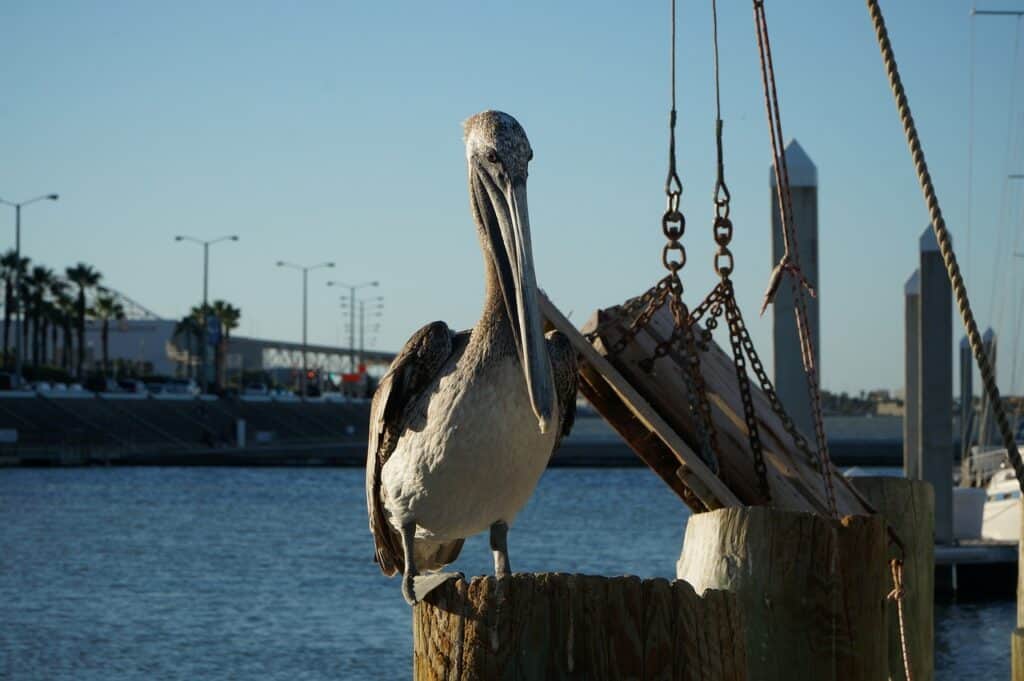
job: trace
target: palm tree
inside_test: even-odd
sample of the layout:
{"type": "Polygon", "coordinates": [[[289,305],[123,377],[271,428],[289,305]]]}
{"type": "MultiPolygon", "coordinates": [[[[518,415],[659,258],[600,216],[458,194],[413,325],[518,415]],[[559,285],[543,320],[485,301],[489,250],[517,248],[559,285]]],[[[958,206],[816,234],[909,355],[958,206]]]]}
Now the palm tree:
{"type": "Polygon", "coordinates": [[[77,342],[78,342],[76,371],[79,378],[83,377],[85,354],[85,324],[87,312],[86,301],[86,294],[87,290],[97,287],[103,275],[87,264],[81,262],[74,266],[66,269],[66,277],[70,282],[78,287],[76,310],[77,342]]]}
{"type": "Polygon", "coordinates": [[[48,268],[38,265],[33,268],[25,281],[28,294],[26,301],[25,321],[26,327],[31,321],[32,362],[37,371],[40,365],[40,352],[45,340],[44,313],[44,306],[45,298],[55,278],[54,272],[48,268]]]}
{"type": "Polygon", "coordinates": [[[51,355],[50,360],[53,366],[58,366],[58,331],[63,325],[64,312],[63,299],[70,299],[67,293],[69,283],[60,277],[55,277],[50,287],[50,303],[48,307],[49,325],[51,333],[51,355]]]}
{"type": "Polygon", "coordinates": [[[63,334],[63,341],[61,355],[61,367],[70,374],[72,369],[73,335],[72,331],[77,312],[77,306],[75,300],[66,289],[56,296],[56,305],[59,311],[59,321],[63,334]]]}
{"type": "Polygon", "coordinates": [[[93,317],[102,320],[102,328],[101,332],[104,374],[109,372],[109,321],[113,319],[118,321],[125,319],[125,307],[112,295],[107,293],[98,296],[92,310],[93,317]]]}
{"type": "Polygon", "coordinates": [[[11,322],[15,309],[15,285],[16,275],[19,270],[23,273],[27,270],[29,259],[25,257],[18,260],[15,251],[9,249],[0,259],[0,270],[2,274],[5,289],[4,310],[3,351],[4,362],[6,363],[9,354],[10,342],[10,330],[11,322]]]}
{"type": "Polygon", "coordinates": [[[211,314],[218,320],[221,332],[221,338],[215,350],[215,374],[219,385],[224,385],[225,360],[231,331],[238,328],[241,313],[240,309],[222,300],[217,300],[212,303],[211,314]]]}
{"type": "Polygon", "coordinates": [[[190,313],[177,322],[174,331],[174,337],[183,337],[185,342],[186,350],[186,354],[188,358],[186,366],[186,378],[194,378],[193,373],[193,342],[198,348],[198,343],[201,342],[201,326],[199,321],[196,316],[196,312],[194,308],[190,313]]]}

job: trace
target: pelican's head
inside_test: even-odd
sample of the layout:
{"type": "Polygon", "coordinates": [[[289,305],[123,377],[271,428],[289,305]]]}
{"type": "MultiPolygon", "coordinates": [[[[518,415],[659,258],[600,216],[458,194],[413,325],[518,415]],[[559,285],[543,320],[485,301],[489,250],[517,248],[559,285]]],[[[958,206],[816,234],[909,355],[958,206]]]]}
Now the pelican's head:
{"type": "Polygon", "coordinates": [[[542,329],[532,251],[526,189],[529,162],[533,154],[524,130],[514,118],[502,112],[486,111],[469,118],[464,124],[464,129],[472,209],[486,250],[495,270],[523,370],[532,406],[542,432],[546,431],[552,420],[554,396],[550,362],[542,329]]]}

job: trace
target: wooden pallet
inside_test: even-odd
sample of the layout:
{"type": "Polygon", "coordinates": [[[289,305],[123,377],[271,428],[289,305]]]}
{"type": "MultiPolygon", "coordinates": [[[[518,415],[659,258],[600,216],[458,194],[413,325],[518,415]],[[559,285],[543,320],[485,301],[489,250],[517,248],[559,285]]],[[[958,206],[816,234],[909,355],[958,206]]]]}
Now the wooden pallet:
{"type": "MultiPolygon", "coordinates": [[[[724,507],[765,504],[759,490],[732,359],[712,341],[700,358],[719,446],[719,474],[715,474],[696,454],[698,439],[689,411],[681,369],[683,358],[672,351],[655,361],[648,371],[640,364],[652,357],[655,346],[672,332],[673,319],[666,305],[656,311],[649,324],[614,358],[607,353],[625,330],[625,321],[618,306],[597,312],[585,328],[586,332],[597,331],[593,344],[569,322],[543,293],[540,306],[550,325],[566,335],[580,356],[580,391],[638,455],[692,510],[699,511],[724,507]]],[[[772,498],[771,505],[780,509],[828,514],[826,483],[813,462],[796,448],[763,392],[751,385],[772,498]]],[[[829,472],[839,516],[872,513],[871,507],[840,474],[829,472]]]]}

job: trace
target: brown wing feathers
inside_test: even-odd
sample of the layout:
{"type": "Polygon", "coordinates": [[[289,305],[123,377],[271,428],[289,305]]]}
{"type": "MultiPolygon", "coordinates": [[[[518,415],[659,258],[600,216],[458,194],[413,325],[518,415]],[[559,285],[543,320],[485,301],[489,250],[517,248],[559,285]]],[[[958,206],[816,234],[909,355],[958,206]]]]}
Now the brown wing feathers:
{"type": "Polygon", "coordinates": [[[387,521],[381,496],[381,471],[405,428],[405,413],[410,404],[429,384],[452,353],[453,337],[447,325],[442,322],[434,322],[419,329],[404,346],[381,381],[374,396],[370,413],[370,427],[366,467],[367,499],[370,527],[375,543],[375,558],[384,574],[390,576],[405,569],[400,536],[387,521]]]}

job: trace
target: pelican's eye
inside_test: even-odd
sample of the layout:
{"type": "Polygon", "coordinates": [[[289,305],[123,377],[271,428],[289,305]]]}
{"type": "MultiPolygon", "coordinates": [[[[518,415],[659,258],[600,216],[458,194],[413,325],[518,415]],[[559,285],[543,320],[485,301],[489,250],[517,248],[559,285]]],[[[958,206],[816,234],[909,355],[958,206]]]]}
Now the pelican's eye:
{"type": "Polygon", "coordinates": [[[493,150],[489,150],[486,156],[487,160],[491,163],[497,163],[499,159],[497,153],[493,150]]]}

